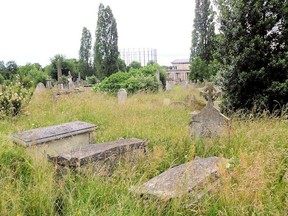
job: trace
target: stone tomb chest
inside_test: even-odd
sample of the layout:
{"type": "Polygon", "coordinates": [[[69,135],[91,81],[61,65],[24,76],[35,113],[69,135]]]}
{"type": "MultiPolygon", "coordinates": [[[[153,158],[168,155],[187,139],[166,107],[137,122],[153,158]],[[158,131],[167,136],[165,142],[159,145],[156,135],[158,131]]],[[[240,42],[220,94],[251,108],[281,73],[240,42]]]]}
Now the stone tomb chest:
{"type": "Polygon", "coordinates": [[[116,161],[122,156],[126,153],[130,153],[132,156],[132,152],[142,151],[142,153],[146,153],[146,145],[147,141],[145,140],[134,138],[124,139],[122,138],[117,141],[107,142],[103,143],[91,144],[77,148],[73,150],[62,153],[56,156],[51,156],[49,155],[48,159],[56,164],[60,166],[64,166],[72,168],[76,168],[89,163],[106,162],[111,162],[116,161]]]}
{"type": "Polygon", "coordinates": [[[86,145],[91,143],[91,133],[97,128],[96,125],[84,122],[78,121],[73,122],[52,126],[34,129],[18,133],[13,135],[12,138],[15,143],[24,146],[31,154],[37,158],[42,157],[40,158],[46,157],[47,154],[52,155],[57,155],[64,152],[69,151],[78,147],[86,145]]]}

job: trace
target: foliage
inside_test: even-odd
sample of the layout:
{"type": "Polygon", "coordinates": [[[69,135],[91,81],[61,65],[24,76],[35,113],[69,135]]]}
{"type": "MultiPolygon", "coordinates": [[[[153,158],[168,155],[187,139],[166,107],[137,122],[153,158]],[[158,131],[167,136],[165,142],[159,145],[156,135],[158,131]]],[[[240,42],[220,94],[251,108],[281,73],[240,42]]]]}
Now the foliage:
{"type": "Polygon", "coordinates": [[[78,77],[79,69],[79,62],[75,59],[66,59],[65,56],[58,54],[49,60],[51,61],[51,62],[49,66],[45,67],[45,69],[50,76],[51,78],[56,80],[58,79],[57,70],[57,63],[58,59],[60,60],[61,64],[62,71],[62,75],[67,76],[68,76],[68,72],[70,71],[72,76],[74,77],[78,77]]]}
{"type": "Polygon", "coordinates": [[[166,82],[166,78],[163,68],[162,71],[159,65],[149,65],[147,66],[142,68],[134,69],[136,68],[131,68],[128,73],[122,72],[118,72],[114,74],[109,77],[104,79],[101,83],[97,84],[94,88],[95,91],[102,91],[114,93],[118,91],[120,88],[124,88],[130,93],[134,93],[142,91],[147,92],[154,92],[158,91],[159,87],[159,85],[157,82],[155,75],[156,71],[161,71],[160,74],[160,79],[162,76],[162,78],[165,84],[166,82]]]}
{"type": "Polygon", "coordinates": [[[30,94],[28,90],[24,88],[20,82],[16,81],[17,82],[10,84],[12,85],[4,86],[2,88],[2,92],[0,92],[0,118],[2,118],[6,116],[14,116],[18,115],[21,111],[24,105],[28,102],[30,98],[30,94]]]}
{"type": "Polygon", "coordinates": [[[134,61],[132,61],[128,66],[128,72],[131,68],[135,69],[138,69],[142,67],[140,62],[134,61]]]}
{"type": "Polygon", "coordinates": [[[47,74],[43,72],[41,65],[37,64],[33,64],[27,63],[27,64],[23,66],[19,66],[17,72],[20,78],[20,80],[24,87],[27,88],[35,87],[39,82],[41,82],[45,84],[45,81],[47,77],[47,74]]]}
{"type": "Polygon", "coordinates": [[[287,41],[284,35],[287,35],[288,29],[288,1],[275,1],[251,0],[247,1],[225,0],[220,1],[222,43],[220,46],[220,51],[224,66],[223,77],[223,87],[224,93],[223,109],[227,111],[233,111],[240,110],[261,112],[266,109],[272,112],[275,109],[281,109],[281,107],[288,103],[288,54],[288,46],[287,41]]]}
{"type": "Polygon", "coordinates": [[[3,84],[5,79],[4,78],[0,73],[0,85],[3,84]]]}
{"type": "Polygon", "coordinates": [[[97,80],[96,76],[89,76],[91,77],[87,77],[87,80],[88,84],[92,84],[93,85],[97,83],[98,83],[98,78],[97,80]]]}
{"type": "Polygon", "coordinates": [[[123,71],[123,72],[127,71],[127,69],[126,64],[124,60],[120,58],[118,58],[118,63],[119,71],[123,71]]]}
{"type": "Polygon", "coordinates": [[[93,70],[91,62],[91,57],[92,39],[91,34],[89,30],[85,27],[84,26],[82,32],[81,43],[79,53],[79,70],[80,70],[83,77],[87,76],[91,76],[94,73],[93,70]]]}
{"type": "Polygon", "coordinates": [[[213,75],[214,74],[210,74],[210,70],[209,70],[208,66],[214,59],[213,55],[216,49],[216,40],[215,31],[214,16],[214,12],[210,4],[210,0],[196,0],[195,7],[195,14],[193,30],[192,35],[192,42],[190,58],[191,64],[190,70],[191,70],[190,74],[190,78],[194,81],[201,81],[201,82],[205,79],[210,80],[213,75]],[[197,65],[199,63],[202,65],[197,65]]]}
{"type": "Polygon", "coordinates": [[[13,78],[17,73],[18,66],[15,61],[8,61],[5,65],[4,61],[0,61],[0,75],[2,75],[3,76],[5,80],[12,80],[13,78]]]}
{"type": "Polygon", "coordinates": [[[205,61],[201,60],[201,58],[200,57],[196,57],[191,63],[191,71],[189,75],[189,79],[195,82],[199,81],[202,82],[209,77],[208,67],[205,61]]]}
{"type": "Polygon", "coordinates": [[[118,46],[118,39],[117,24],[112,12],[112,11],[108,5],[105,9],[104,4],[100,3],[98,12],[98,16],[96,32],[96,39],[94,49],[94,63],[96,68],[97,76],[101,79],[105,78],[118,71],[119,71],[118,62],[119,55],[118,46]]]}

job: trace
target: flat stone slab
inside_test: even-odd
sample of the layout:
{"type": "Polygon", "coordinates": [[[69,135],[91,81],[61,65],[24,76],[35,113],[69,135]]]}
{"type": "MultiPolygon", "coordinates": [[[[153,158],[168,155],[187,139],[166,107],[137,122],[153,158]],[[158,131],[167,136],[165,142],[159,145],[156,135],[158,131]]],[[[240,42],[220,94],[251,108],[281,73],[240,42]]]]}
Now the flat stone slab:
{"type": "Polygon", "coordinates": [[[161,198],[165,200],[170,199],[176,197],[180,197],[184,195],[189,194],[197,198],[201,198],[205,193],[209,191],[217,185],[219,176],[219,171],[221,164],[227,162],[227,160],[216,157],[211,157],[207,158],[199,158],[185,164],[180,165],[176,167],[172,168],[157,176],[148,181],[148,182],[137,188],[131,190],[138,194],[143,195],[154,195],[161,198]]]}
{"type": "Polygon", "coordinates": [[[62,139],[85,133],[88,133],[94,131],[97,127],[96,125],[84,122],[79,121],[76,121],[72,122],[58,125],[40,128],[33,129],[15,134],[12,137],[12,138],[14,142],[21,145],[25,147],[28,147],[32,145],[37,145],[49,142],[56,140],[62,139]]]}
{"type": "Polygon", "coordinates": [[[134,138],[130,138],[128,139],[120,139],[117,141],[86,145],[68,152],[63,153],[54,157],[48,156],[48,159],[56,164],[61,166],[78,167],[88,163],[100,161],[104,161],[112,156],[119,156],[127,152],[132,151],[138,149],[143,149],[144,153],[146,150],[146,142],[148,141],[134,138]]]}

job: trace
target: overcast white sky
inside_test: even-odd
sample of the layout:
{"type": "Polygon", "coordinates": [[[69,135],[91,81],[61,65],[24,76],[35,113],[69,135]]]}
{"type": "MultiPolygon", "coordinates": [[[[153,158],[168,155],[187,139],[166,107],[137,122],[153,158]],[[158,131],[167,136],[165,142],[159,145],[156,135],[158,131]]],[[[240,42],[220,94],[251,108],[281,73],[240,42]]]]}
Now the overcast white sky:
{"type": "Polygon", "coordinates": [[[1,0],[0,5],[1,10],[0,15],[0,59],[6,62],[13,59],[19,65],[23,65],[28,62],[33,63],[39,63],[43,66],[49,64],[50,58],[57,54],[62,54],[69,58],[78,58],[78,53],[80,46],[80,42],[83,26],[87,27],[91,32],[94,45],[98,7],[101,1],[105,6],[109,5],[117,22],[118,36],[118,45],[119,49],[128,48],[156,48],[158,53],[158,63],[162,65],[169,65],[175,59],[189,58],[191,42],[191,37],[194,15],[194,0],[101,0],[1,0]]]}

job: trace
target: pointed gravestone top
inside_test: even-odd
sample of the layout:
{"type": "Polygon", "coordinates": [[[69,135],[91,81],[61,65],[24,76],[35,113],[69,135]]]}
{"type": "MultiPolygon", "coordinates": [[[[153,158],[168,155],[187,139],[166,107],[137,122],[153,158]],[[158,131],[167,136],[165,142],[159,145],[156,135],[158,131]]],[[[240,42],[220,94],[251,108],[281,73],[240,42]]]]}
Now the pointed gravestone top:
{"type": "Polygon", "coordinates": [[[217,91],[213,85],[214,84],[207,84],[207,85],[204,89],[204,91],[200,92],[200,95],[204,97],[208,102],[206,106],[197,114],[193,115],[190,124],[190,135],[196,137],[210,137],[214,135],[219,135],[223,128],[229,126],[229,122],[231,121],[216,108],[213,106],[213,102],[220,96],[221,96],[221,93],[217,91]]]}

